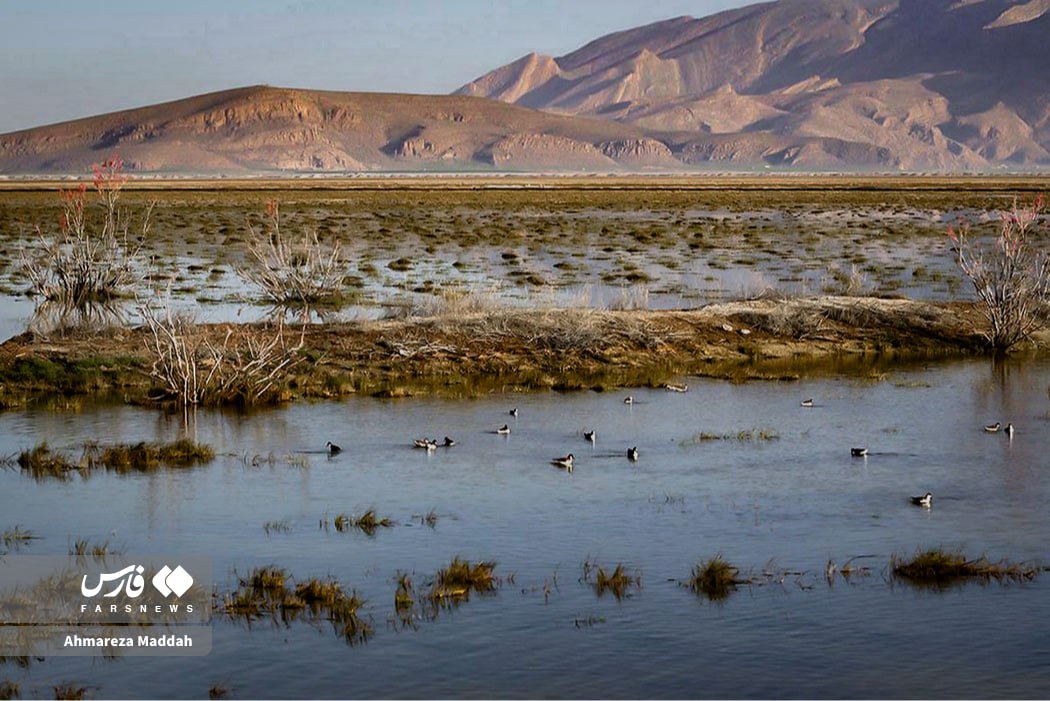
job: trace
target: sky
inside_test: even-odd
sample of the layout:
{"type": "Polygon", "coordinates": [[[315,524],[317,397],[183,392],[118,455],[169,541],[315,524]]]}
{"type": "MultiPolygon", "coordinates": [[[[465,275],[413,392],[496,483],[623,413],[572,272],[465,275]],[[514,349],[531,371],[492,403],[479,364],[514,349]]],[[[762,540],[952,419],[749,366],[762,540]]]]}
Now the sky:
{"type": "Polygon", "coordinates": [[[0,0],[0,133],[241,86],[257,84],[331,90],[433,93],[446,94],[484,73],[533,51],[559,57],[604,34],[682,15],[698,17],[747,4],[753,0],[245,0],[44,0],[0,0]]]}

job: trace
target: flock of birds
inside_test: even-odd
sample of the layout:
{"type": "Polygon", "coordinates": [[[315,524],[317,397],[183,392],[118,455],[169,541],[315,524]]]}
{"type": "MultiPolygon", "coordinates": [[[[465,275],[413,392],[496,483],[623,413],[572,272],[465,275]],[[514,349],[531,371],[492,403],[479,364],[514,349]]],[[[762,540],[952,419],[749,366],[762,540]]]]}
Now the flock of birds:
{"type": "MultiPolygon", "coordinates": [[[[431,452],[436,450],[440,447],[449,448],[456,445],[456,441],[446,435],[440,444],[436,439],[425,437],[414,440],[413,447],[431,452]]],[[[572,472],[575,458],[573,453],[550,460],[552,465],[572,472]]],[[[1008,423],[1004,430],[1000,422],[984,426],[984,432],[995,433],[1002,429],[1009,439],[1013,439],[1014,431],[1013,423],[1008,423]]],[[[927,508],[932,506],[932,493],[927,491],[924,495],[910,497],[910,502],[915,505],[927,508]]],[[[674,392],[688,392],[688,384],[666,384],[664,389],[674,392]]],[[[626,458],[635,463],[639,458],[639,451],[637,445],[627,449],[626,458]]],[[[850,449],[852,457],[865,457],[869,454],[867,447],[854,447],[850,449]]],[[[330,456],[343,452],[341,447],[328,440],[326,447],[330,456]]],[[[596,431],[592,430],[583,432],[583,438],[593,445],[596,441],[596,431]]],[[[510,425],[506,423],[494,431],[500,435],[508,435],[512,432],[510,425]]],[[[801,401],[801,407],[810,408],[814,406],[814,401],[811,397],[801,401]]],[[[633,396],[629,395],[622,400],[626,406],[634,403],[633,396]]],[[[520,411],[515,407],[509,411],[509,416],[518,417],[520,411]]]]}
{"type": "MultiPolygon", "coordinates": [[[[917,506],[928,508],[932,506],[932,493],[927,491],[924,495],[909,497],[911,503],[917,506]]],[[[856,457],[866,457],[868,454],[868,447],[851,447],[851,456],[856,457]]],[[[991,433],[999,432],[1002,427],[1000,421],[996,423],[984,426],[984,431],[991,433]]],[[[1004,430],[1005,435],[1012,440],[1015,430],[1012,423],[1008,423],[1004,430]]],[[[801,403],[801,407],[814,407],[814,400],[811,398],[806,398],[801,403]]]]}

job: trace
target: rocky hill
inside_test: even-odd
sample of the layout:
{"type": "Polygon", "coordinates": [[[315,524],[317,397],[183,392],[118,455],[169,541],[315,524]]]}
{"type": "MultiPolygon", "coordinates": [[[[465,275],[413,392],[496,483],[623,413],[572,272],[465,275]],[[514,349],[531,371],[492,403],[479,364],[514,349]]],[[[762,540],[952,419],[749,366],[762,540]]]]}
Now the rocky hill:
{"type": "Polygon", "coordinates": [[[601,118],[650,130],[684,162],[708,161],[761,162],[808,167],[865,167],[952,170],[1050,165],[1050,0],[780,0],[736,9],[700,19],[681,17],[601,37],[574,52],[557,58],[531,54],[478,78],[457,91],[558,113],[601,118]]]}

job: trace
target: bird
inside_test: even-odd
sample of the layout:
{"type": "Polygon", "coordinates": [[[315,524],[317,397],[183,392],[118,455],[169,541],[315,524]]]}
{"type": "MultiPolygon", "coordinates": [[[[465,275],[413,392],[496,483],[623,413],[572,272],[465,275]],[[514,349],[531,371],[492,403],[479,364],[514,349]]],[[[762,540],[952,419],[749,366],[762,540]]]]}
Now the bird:
{"type": "Polygon", "coordinates": [[[858,457],[864,457],[868,455],[868,449],[865,447],[852,447],[851,450],[851,456],[858,457]]]}
{"type": "Polygon", "coordinates": [[[807,398],[801,402],[801,406],[804,407],[813,407],[814,405],[814,400],[811,398],[807,398]]]}
{"type": "Polygon", "coordinates": [[[1001,422],[997,422],[994,424],[985,426],[984,429],[987,432],[993,433],[999,431],[1001,427],[1001,422]]]}
{"type": "Polygon", "coordinates": [[[438,446],[435,440],[424,437],[424,438],[414,440],[414,447],[416,448],[425,449],[429,452],[435,450],[438,446]]]}
{"type": "Polygon", "coordinates": [[[671,383],[665,385],[665,388],[669,391],[683,393],[688,391],[688,384],[676,385],[678,384],[669,384],[671,383]]]}
{"type": "Polygon", "coordinates": [[[455,445],[456,444],[455,440],[454,440],[448,436],[445,436],[444,441],[444,447],[451,447],[455,445]]]}
{"type": "Polygon", "coordinates": [[[583,433],[583,437],[588,441],[595,444],[596,438],[596,433],[593,429],[592,431],[586,432],[583,433]]]}
{"type": "Polygon", "coordinates": [[[927,492],[922,496],[913,496],[909,498],[912,504],[928,508],[932,505],[932,493],[927,492]]]}
{"type": "Polygon", "coordinates": [[[326,442],[326,447],[328,451],[329,455],[334,455],[339,453],[343,450],[339,445],[334,444],[330,441],[326,442]]]}
{"type": "Polygon", "coordinates": [[[633,461],[637,461],[639,458],[639,452],[637,446],[628,448],[626,453],[628,460],[633,461]]]}
{"type": "Polygon", "coordinates": [[[573,467],[574,457],[573,453],[570,453],[563,457],[556,458],[551,461],[552,465],[571,471],[573,467]]]}
{"type": "Polygon", "coordinates": [[[627,405],[629,405],[633,404],[633,398],[630,394],[628,396],[624,398],[623,403],[627,405]]]}
{"type": "Polygon", "coordinates": [[[496,430],[496,433],[502,435],[507,435],[511,433],[511,429],[510,429],[509,425],[505,424],[503,426],[496,430]]]}
{"type": "Polygon", "coordinates": [[[516,417],[518,416],[518,408],[516,407],[514,408],[513,408],[509,411],[509,415],[516,417]]]}
{"type": "Polygon", "coordinates": [[[1012,424],[1013,423],[1008,423],[1005,429],[1005,431],[1006,435],[1010,438],[1012,438],[1014,433],[1014,428],[1012,424]]]}

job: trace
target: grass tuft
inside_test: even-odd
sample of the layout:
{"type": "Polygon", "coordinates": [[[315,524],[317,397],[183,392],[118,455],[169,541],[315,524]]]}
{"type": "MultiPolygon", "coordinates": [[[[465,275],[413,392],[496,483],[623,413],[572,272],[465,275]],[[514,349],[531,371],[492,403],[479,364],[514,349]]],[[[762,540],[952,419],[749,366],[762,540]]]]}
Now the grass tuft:
{"type": "Polygon", "coordinates": [[[468,598],[471,591],[482,593],[493,591],[500,583],[493,573],[497,563],[490,561],[480,561],[474,564],[456,557],[451,562],[448,567],[439,570],[435,577],[429,596],[432,601],[463,599],[468,598]]]}
{"type": "Polygon", "coordinates": [[[745,583],[737,578],[739,569],[727,562],[721,555],[717,555],[713,558],[695,566],[687,585],[695,594],[705,596],[712,601],[724,601],[736,588],[738,584],[745,583]]]}
{"type": "Polygon", "coordinates": [[[1005,560],[992,562],[983,557],[972,560],[960,552],[952,552],[937,548],[918,551],[911,559],[904,559],[895,555],[891,558],[891,572],[896,579],[921,587],[941,588],[971,580],[988,581],[993,579],[1000,582],[1012,581],[1016,582],[1031,581],[1037,574],[1039,569],[1020,563],[1012,563],[1005,560]]]}

